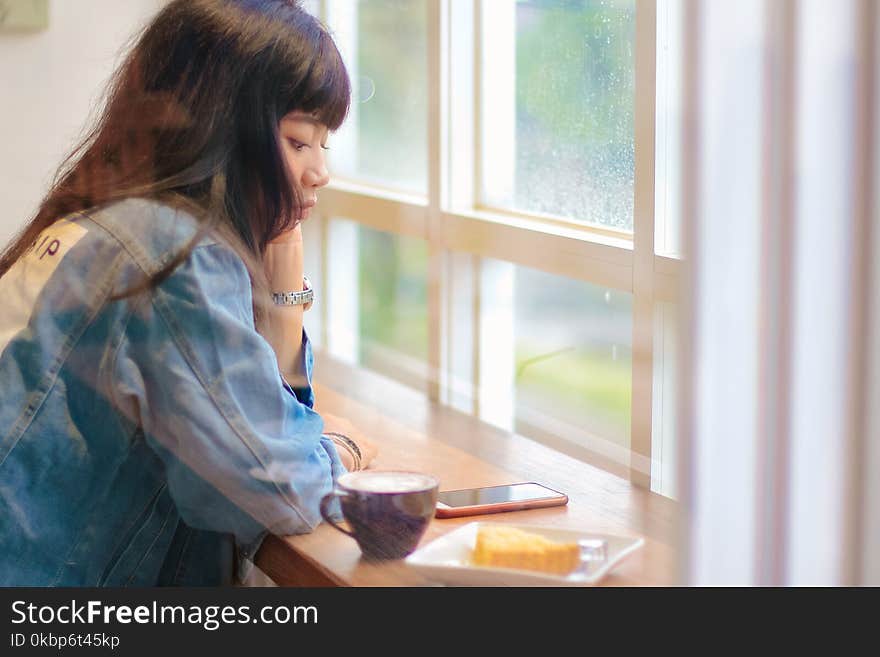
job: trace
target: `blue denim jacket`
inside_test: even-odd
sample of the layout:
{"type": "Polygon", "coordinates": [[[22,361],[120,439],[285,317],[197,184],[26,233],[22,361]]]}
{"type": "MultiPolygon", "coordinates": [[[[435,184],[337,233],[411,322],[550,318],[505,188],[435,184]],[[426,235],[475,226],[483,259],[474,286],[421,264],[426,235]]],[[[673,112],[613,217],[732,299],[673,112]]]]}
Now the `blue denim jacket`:
{"type": "Polygon", "coordinates": [[[250,280],[243,261],[219,240],[204,239],[181,266],[154,290],[113,302],[110,297],[156,271],[194,235],[195,221],[186,214],[144,199],[129,199],[96,212],[55,222],[0,281],[0,585],[68,586],[197,585],[232,583],[235,557],[252,557],[267,531],[280,534],[308,533],[320,522],[319,503],[344,469],[331,442],[322,435],[323,420],[312,409],[312,352],[303,334],[303,380],[296,389],[283,380],[272,348],[254,328],[250,280]]]}

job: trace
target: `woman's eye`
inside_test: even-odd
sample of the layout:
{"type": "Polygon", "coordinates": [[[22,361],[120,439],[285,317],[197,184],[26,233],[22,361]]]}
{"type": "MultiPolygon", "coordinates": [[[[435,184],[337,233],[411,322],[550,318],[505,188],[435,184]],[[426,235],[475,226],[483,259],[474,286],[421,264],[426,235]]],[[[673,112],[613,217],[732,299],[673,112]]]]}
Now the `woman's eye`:
{"type": "Polygon", "coordinates": [[[309,145],[294,139],[288,139],[289,142],[294,149],[298,152],[302,151],[307,148],[309,145]]]}

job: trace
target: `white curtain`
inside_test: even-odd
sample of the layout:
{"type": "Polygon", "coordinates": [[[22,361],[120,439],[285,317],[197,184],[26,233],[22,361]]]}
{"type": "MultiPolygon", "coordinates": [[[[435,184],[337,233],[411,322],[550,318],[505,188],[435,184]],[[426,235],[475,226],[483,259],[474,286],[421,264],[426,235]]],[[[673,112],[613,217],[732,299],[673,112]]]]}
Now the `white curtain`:
{"type": "Polygon", "coordinates": [[[744,0],[737,2],[686,0],[684,16],[684,101],[682,198],[687,272],[681,349],[683,434],[680,471],[685,527],[683,562],[685,583],[700,585],[878,585],[880,491],[874,480],[880,475],[878,359],[878,285],[877,156],[877,10],[874,0],[744,0]]]}

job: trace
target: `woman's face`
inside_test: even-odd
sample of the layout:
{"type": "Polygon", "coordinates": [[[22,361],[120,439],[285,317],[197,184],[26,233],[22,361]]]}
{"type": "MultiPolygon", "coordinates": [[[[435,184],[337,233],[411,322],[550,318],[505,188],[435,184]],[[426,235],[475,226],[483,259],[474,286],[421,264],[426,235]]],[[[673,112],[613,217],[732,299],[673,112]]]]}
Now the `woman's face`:
{"type": "Polygon", "coordinates": [[[295,111],[288,114],[281,120],[279,128],[283,154],[295,184],[302,194],[303,206],[299,219],[304,220],[308,218],[312,207],[317,203],[317,190],[329,183],[329,175],[326,168],[325,153],[329,132],[328,128],[306,113],[295,111]]]}

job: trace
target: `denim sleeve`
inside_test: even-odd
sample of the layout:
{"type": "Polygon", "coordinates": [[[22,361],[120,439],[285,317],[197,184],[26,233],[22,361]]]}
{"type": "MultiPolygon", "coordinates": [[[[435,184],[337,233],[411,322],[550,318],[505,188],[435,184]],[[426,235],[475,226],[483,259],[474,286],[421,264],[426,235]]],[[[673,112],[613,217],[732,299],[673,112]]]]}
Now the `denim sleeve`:
{"type": "Polygon", "coordinates": [[[282,376],[282,380],[285,388],[298,399],[299,402],[311,408],[314,408],[314,394],[311,384],[314,359],[310,341],[304,328],[300,356],[299,372],[294,372],[290,380],[286,379],[282,376]]]}
{"type": "MultiPolygon", "coordinates": [[[[250,281],[242,261],[226,247],[215,245],[197,247],[187,261],[149,295],[135,301],[113,368],[119,407],[128,409],[164,465],[169,488],[183,519],[192,527],[234,534],[246,553],[253,553],[266,531],[282,535],[309,532],[321,521],[319,502],[331,490],[336,476],[344,471],[332,442],[322,436],[323,420],[312,409],[311,371],[312,357],[307,337],[303,334],[305,383],[294,389],[282,379],[272,347],[254,328],[250,281]]],[[[338,517],[338,502],[330,510],[338,517]]]]}

